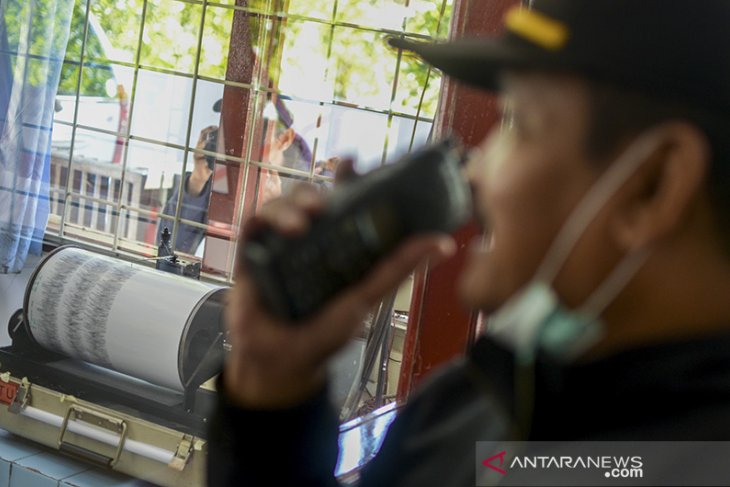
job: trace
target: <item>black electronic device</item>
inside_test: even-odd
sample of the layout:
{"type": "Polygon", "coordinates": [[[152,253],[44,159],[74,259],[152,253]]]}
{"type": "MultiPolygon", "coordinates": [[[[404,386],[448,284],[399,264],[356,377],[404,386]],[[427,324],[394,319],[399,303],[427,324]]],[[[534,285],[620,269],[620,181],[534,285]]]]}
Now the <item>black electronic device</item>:
{"type": "Polygon", "coordinates": [[[175,274],[199,280],[201,267],[199,262],[187,262],[179,258],[172,249],[172,234],[168,228],[164,227],[160,237],[160,243],[158,246],[158,256],[156,260],[156,269],[175,274]]]}
{"type": "MultiPolygon", "coordinates": [[[[212,152],[216,152],[217,150],[218,138],[219,130],[220,129],[216,128],[207,133],[204,150],[212,152]]],[[[207,163],[208,167],[211,171],[213,171],[216,157],[209,155],[205,155],[205,159],[207,163]]]]}
{"type": "Polygon", "coordinates": [[[295,322],[311,315],[338,292],[362,278],[376,262],[393,250],[404,239],[415,234],[431,232],[451,232],[466,222],[471,214],[471,198],[469,188],[462,171],[464,154],[452,140],[448,139],[409,154],[400,160],[342,184],[332,192],[322,213],[315,217],[307,234],[296,238],[285,237],[270,229],[263,230],[250,237],[243,249],[244,262],[266,305],[275,314],[295,322]]]}

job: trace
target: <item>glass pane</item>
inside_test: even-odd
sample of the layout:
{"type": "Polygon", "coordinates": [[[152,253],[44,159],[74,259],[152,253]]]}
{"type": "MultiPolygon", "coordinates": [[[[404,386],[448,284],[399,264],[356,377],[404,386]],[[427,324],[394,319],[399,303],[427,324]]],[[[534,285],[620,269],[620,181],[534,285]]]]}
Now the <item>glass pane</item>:
{"type": "Polygon", "coordinates": [[[252,51],[256,61],[261,67],[254,73],[257,77],[258,82],[263,86],[271,88],[275,87],[280,79],[283,67],[281,63],[281,54],[283,46],[283,36],[286,31],[285,26],[281,19],[275,17],[252,14],[248,19],[252,37],[251,43],[252,47],[252,51]]]}
{"type": "MultiPolygon", "coordinates": [[[[112,235],[116,231],[117,219],[117,205],[121,201],[123,184],[121,166],[104,161],[74,156],[69,172],[66,160],[61,160],[54,168],[56,173],[52,175],[61,179],[68,178],[68,188],[72,195],[68,202],[65,215],[65,222],[69,227],[77,230],[74,235],[92,239],[95,234],[105,242],[109,239],[101,234],[112,235]]],[[[85,131],[77,128],[77,139],[81,142],[87,139],[85,131]]],[[[58,214],[62,214],[64,205],[58,204],[58,214]]]]}
{"type": "Polygon", "coordinates": [[[186,73],[193,73],[198,44],[198,37],[202,12],[202,5],[175,1],[163,0],[147,1],[147,13],[143,35],[143,43],[141,47],[141,64],[154,67],[165,68],[186,73]]]}
{"type": "Polygon", "coordinates": [[[420,120],[416,123],[414,119],[399,117],[392,117],[391,124],[388,134],[388,141],[387,162],[393,162],[410,151],[424,145],[427,141],[433,123],[420,120]]]}
{"type": "MultiPolygon", "coordinates": [[[[274,23],[271,16],[257,13],[255,8],[238,9],[234,10],[212,5],[206,11],[205,31],[202,39],[199,75],[250,84],[256,76],[261,84],[267,85],[278,77],[279,64],[279,37],[282,21],[278,17],[274,23]],[[234,53],[229,63],[229,49],[234,48],[234,53]],[[269,62],[270,57],[275,61],[269,62]]],[[[247,2],[251,4],[260,2],[247,2]]]]}
{"type": "Polygon", "coordinates": [[[334,77],[329,77],[331,81],[327,80],[327,71],[329,63],[328,56],[331,26],[313,22],[304,22],[291,20],[286,23],[286,34],[284,39],[281,74],[279,78],[279,90],[290,96],[315,100],[331,100],[334,95],[334,77]]]}
{"type": "Polygon", "coordinates": [[[402,113],[425,118],[434,118],[437,109],[442,77],[439,71],[433,69],[429,70],[428,65],[419,59],[404,54],[401,60],[396,96],[392,108],[394,112],[402,113]]]}
{"type": "Polygon", "coordinates": [[[260,168],[256,168],[254,179],[249,181],[256,189],[256,203],[255,207],[257,211],[265,204],[269,201],[280,196],[289,194],[296,185],[308,181],[308,177],[289,175],[275,170],[260,168]]]}
{"type": "MultiPolygon", "coordinates": [[[[131,91],[133,69],[115,64],[104,62],[91,62],[84,64],[81,78],[78,123],[80,124],[109,131],[118,132],[126,123],[128,104],[127,94],[131,91]]],[[[67,103],[71,101],[67,96],[59,96],[58,99],[61,103],[62,112],[66,110],[67,103]]],[[[71,106],[68,112],[72,112],[71,106]]]]}
{"type": "Polygon", "coordinates": [[[246,157],[250,148],[250,160],[287,168],[309,175],[312,161],[311,134],[309,139],[302,134],[307,130],[312,131],[316,128],[317,112],[317,105],[293,101],[276,94],[259,93],[255,108],[258,114],[254,120],[253,131],[244,134],[245,140],[242,157],[246,157]]]}
{"type": "Polygon", "coordinates": [[[333,7],[334,9],[335,0],[290,0],[288,13],[291,15],[300,16],[325,20],[331,20],[334,12],[333,7]]]}
{"type": "MultiPolygon", "coordinates": [[[[195,98],[193,115],[191,125],[191,130],[188,142],[189,148],[195,148],[201,133],[205,128],[213,126],[219,127],[220,123],[224,85],[199,79],[196,86],[195,98]]],[[[229,87],[229,90],[244,91],[239,88],[229,87]]],[[[216,144],[212,150],[218,150],[218,145],[216,144]]],[[[221,152],[223,152],[224,143],[221,147],[221,152]]],[[[222,139],[222,132],[218,138],[222,139]]],[[[242,124],[246,121],[241,120],[242,124]]]]}
{"type": "Polygon", "coordinates": [[[402,31],[404,25],[404,21],[409,9],[405,5],[406,1],[384,0],[374,1],[350,0],[338,0],[336,21],[354,24],[358,26],[402,31]]]}
{"type": "Polygon", "coordinates": [[[120,248],[129,252],[143,256],[152,257],[157,256],[157,242],[155,236],[159,234],[160,220],[158,216],[148,214],[147,212],[137,211],[133,209],[123,209],[120,214],[121,215],[118,244],[120,248]]]}
{"type": "Polygon", "coordinates": [[[358,171],[365,171],[381,165],[387,131],[388,119],[387,115],[338,106],[331,106],[323,113],[323,135],[318,148],[317,160],[327,159],[336,156],[354,158],[358,171]]]}
{"type": "MultiPolygon", "coordinates": [[[[141,4],[113,2],[109,1],[92,0],[88,16],[89,22],[86,39],[85,60],[93,60],[104,59],[129,63],[133,63],[136,58],[141,22],[141,4]]],[[[72,18],[68,44],[65,56],[67,60],[79,61],[84,43],[84,28],[86,17],[86,0],[76,0],[72,18]]]]}
{"type": "Polygon", "coordinates": [[[314,153],[318,143],[317,139],[322,130],[321,124],[323,108],[321,104],[313,102],[294,100],[288,98],[280,94],[281,101],[290,115],[292,122],[291,127],[294,131],[294,139],[291,146],[286,155],[284,166],[307,172],[311,172],[311,161],[318,156],[314,153]]]}
{"type": "MultiPolygon", "coordinates": [[[[74,4],[67,46],[65,53],[65,59],[68,60],[78,61],[81,59],[81,55],[84,38],[84,32],[86,1],[84,0],[76,0],[74,4]]],[[[13,36],[10,31],[11,39],[13,36]]]]}
{"type": "Polygon", "coordinates": [[[162,142],[184,146],[187,140],[188,122],[193,81],[191,78],[145,70],[139,70],[132,117],[131,134],[137,136],[162,142]]]}
{"type": "Polygon", "coordinates": [[[425,35],[439,39],[445,39],[447,36],[453,10],[454,0],[410,0],[408,10],[406,14],[406,31],[410,33],[415,33],[425,35]]]}
{"type": "Polygon", "coordinates": [[[335,77],[335,99],[356,105],[364,106],[383,110],[387,110],[390,104],[395,70],[397,62],[396,51],[388,48],[385,42],[386,36],[379,33],[344,27],[337,27],[334,31],[330,68],[333,72],[335,77]]]}
{"type": "Polygon", "coordinates": [[[120,236],[140,244],[157,247],[159,238],[157,223],[150,221],[150,217],[165,215],[170,219],[168,226],[172,232],[174,218],[179,214],[180,218],[197,219],[204,224],[208,203],[207,198],[191,194],[189,180],[195,172],[190,155],[185,179],[182,175],[184,150],[133,140],[128,145],[127,168],[125,175],[125,190],[123,202],[130,210],[124,220],[125,227],[120,236]],[[181,185],[183,184],[182,201],[179,197],[181,185]],[[135,209],[145,210],[135,213],[135,209]]]}
{"type": "Polygon", "coordinates": [[[196,186],[192,183],[196,172],[187,172],[182,192],[182,199],[178,199],[178,191],[180,187],[180,178],[176,178],[171,192],[168,192],[167,200],[163,202],[161,216],[167,217],[160,226],[154,240],[146,242],[158,245],[160,238],[159,231],[166,227],[173,233],[173,250],[191,255],[195,255],[205,236],[205,226],[208,222],[208,211],[211,192],[202,185],[196,186]],[[175,215],[179,215],[179,222],[175,225],[175,215]]]}
{"type": "Polygon", "coordinates": [[[52,150],[65,154],[67,159],[73,139],[73,156],[74,162],[81,161],[91,162],[99,164],[109,164],[121,162],[123,143],[117,135],[104,133],[93,130],[77,127],[74,134],[71,125],[55,123],[52,135],[52,150]]]}
{"type": "Polygon", "coordinates": [[[302,172],[308,175],[311,171],[313,137],[316,127],[319,114],[319,107],[315,104],[293,101],[278,95],[262,94],[259,99],[259,108],[260,114],[256,121],[254,147],[262,147],[260,154],[252,153],[252,159],[276,166],[280,166],[302,172]]]}
{"type": "MultiPolygon", "coordinates": [[[[99,202],[72,193],[68,198],[65,219],[64,236],[71,236],[92,242],[100,243],[111,246],[118,221],[115,204],[99,202]]],[[[81,176],[80,171],[78,170],[72,173],[75,182],[79,183],[86,182],[86,178],[81,176]]]]}
{"type": "MultiPolygon", "coordinates": [[[[174,239],[174,244],[173,248],[176,253],[183,253],[189,256],[203,257],[205,250],[207,228],[207,208],[201,208],[206,214],[203,222],[196,220],[190,220],[182,217],[174,231],[172,221],[161,221],[160,225],[165,225],[170,231],[177,232],[178,237],[174,239]]],[[[190,209],[198,210],[198,206],[183,203],[183,212],[188,213],[190,209]]]]}
{"type": "MultiPolygon", "coordinates": [[[[59,147],[60,148],[52,148],[51,155],[51,165],[50,184],[51,188],[56,188],[65,192],[67,177],[67,171],[69,164],[69,156],[70,152],[68,147],[63,148],[59,147]]],[[[54,124],[54,131],[56,130],[56,126],[54,124]]]]}
{"type": "Polygon", "coordinates": [[[202,268],[205,273],[218,275],[226,279],[233,279],[234,260],[236,249],[236,242],[237,232],[226,229],[220,230],[212,225],[202,244],[202,249],[199,248],[196,254],[196,258],[201,250],[203,254],[202,268]]]}
{"type": "MultiPolygon", "coordinates": [[[[142,6],[140,2],[116,2],[97,0],[92,0],[90,5],[89,24],[86,55],[93,59],[99,58],[130,63],[135,63],[139,40],[142,6]]],[[[75,29],[72,28],[72,35],[78,35],[73,33],[75,29]]]]}
{"type": "Polygon", "coordinates": [[[126,182],[133,185],[132,189],[127,186],[125,196],[125,204],[150,211],[160,211],[161,207],[172,194],[174,185],[178,183],[182,171],[184,151],[179,149],[134,140],[130,140],[127,148],[126,173],[126,182]]]}
{"type": "MultiPolygon", "coordinates": [[[[77,90],[80,63],[77,61],[71,61],[67,60],[63,62],[59,85],[57,92],[57,96],[70,96],[76,94],[77,90]]],[[[71,121],[74,115],[67,109],[66,112],[62,114],[56,113],[56,120],[60,116],[71,121]]]]}
{"type": "MultiPolygon", "coordinates": [[[[197,85],[190,137],[188,142],[191,152],[199,149],[220,154],[221,158],[210,155],[199,154],[198,159],[205,158],[208,163],[219,166],[225,162],[223,155],[242,159],[246,153],[246,147],[245,142],[248,138],[249,132],[246,128],[246,122],[247,110],[240,107],[249,107],[249,89],[223,85],[218,83],[199,80],[197,85]],[[223,124],[223,116],[228,124],[223,124]]],[[[222,170],[222,175],[214,180],[213,190],[222,193],[235,193],[234,181],[228,181],[225,172],[225,168],[217,167],[216,174],[222,170]]],[[[230,164],[236,166],[240,165],[240,161],[231,161],[230,164]]]]}
{"type": "MultiPolygon", "coordinates": [[[[112,64],[92,64],[84,66],[81,84],[81,94],[78,100],[78,109],[77,124],[87,127],[116,134],[125,132],[128,114],[128,104],[122,79],[131,79],[132,69],[112,64]]],[[[116,135],[97,132],[92,134],[88,131],[77,132],[74,152],[76,156],[107,162],[119,162],[121,154],[119,145],[121,141],[116,135]]],[[[55,120],[73,124],[77,104],[74,79],[73,86],[69,91],[60,90],[56,98],[55,120]]],[[[54,127],[52,142],[54,148],[70,147],[71,138],[71,126],[56,123],[54,127]]],[[[63,69],[74,71],[73,77],[77,76],[78,67],[66,61],[63,69]]]]}
{"type": "Polygon", "coordinates": [[[50,211],[47,226],[45,231],[46,235],[60,236],[60,224],[63,213],[65,209],[65,198],[64,193],[60,193],[52,191],[49,194],[50,211]]]}
{"type": "Polygon", "coordinates": [[[51,200],[50,207],[50,214],[58,216],[59,218],[63,216],[65,211],[65,198],[66,186],[68,178],[69,156],[69,148],[63,149],[52,149],[50,165],[50,188],[57,191],[52,191],[50,195],[51,200]]]}
{"type": "Polygon", "coordinates": [[[228,62],[228,51],[230,43],[231,30],[233,22],[234,10],[213,6],[209,6],[206,11],[206,16],[201,48],[200,64],[198,70],[199,75],[219,79],[225,79],[226,69],[228,62]]]}
{"type": "MultiPolygon", "coordinates": [[[[339,160],[354,157],[358,170],[367,171],[422,144],[428,135],[438,102],[440,75],[431,71],[425,91],[427,68],[419,60],[404,54],[398,66],[398,52],[386,46],[384,39],[394,33],[444,38],[448,30],[454,0],[249,0],[243,9],[236,0],[208,3],[202,27],[203,2],[160,0],[121,2],[90,0],[89,25],[84,39],[86,0],[77,0],[58,95],[52,141],[51,186],[59,191],[50,203],[53,216],[68,215],[68,231],[112,245],[114,241],[125,250],[146,255],[156,249],[160,229],[182,217],[175,229],[184,230],[185,221],[209,227],[195,250],[181,242],[177,251],[206,256],[203,264],[218,274],[231,275],[239,215],[249,215],[267,199],[286,193],[300,181],[313,181],[329,189],[339,160]],[[183,209],[175,193],[181,186],[184,192],[194,173],[210,198],[183,209]],[[135,100],[128,100],[135,77],[133,65],[139,51],[142,67],[136,75],[135,100]],[[226,75],[232,81],[253,85],[254,90],[223,85],[226,75]],[[196,146],[221,156],[195,158],[196,146]],[[65,202],[60,196],[67,186],[73,191],[73,201],[65,202]],[[198,59],[197,74],[208,79],[192,81],[198,59]],[[145,26],[141,26],[143,2],[146,9],[145,26]],[[131,136],[125,153],[127,125],[131,136]],[[237,51],[229,60],[231,43],[237,51]],[[77,119],[79,126],[74,133],[71,124],[77,119]],[[108,238],[119,229],[118,240],[108,238]],[[226,162],[223,154],[238,159],[226,162]]],[[[20,22],[7,28],[11,43],[19,36],[20,22]]],[[[20,19],[28,5],[12,1],[20,19]]]]}

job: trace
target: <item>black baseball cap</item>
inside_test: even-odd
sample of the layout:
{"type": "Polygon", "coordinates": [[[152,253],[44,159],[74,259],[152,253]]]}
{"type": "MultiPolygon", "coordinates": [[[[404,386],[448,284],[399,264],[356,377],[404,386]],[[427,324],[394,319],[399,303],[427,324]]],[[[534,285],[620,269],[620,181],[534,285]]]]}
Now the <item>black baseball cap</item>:
{"type": "Polygon", "coordinates": [[[453,78],[490,90],[498,89],[500,73],[506,70],[527,70],[566,72],[705,108],[730,118],[730,0],[533,0],[531,7],[516,7],[508,12],[505,18],[505,32],[500,38],[476,38],[436,44],[411,41],[400,37],[388,40],[392,46],[412,51],[453,78]]]}

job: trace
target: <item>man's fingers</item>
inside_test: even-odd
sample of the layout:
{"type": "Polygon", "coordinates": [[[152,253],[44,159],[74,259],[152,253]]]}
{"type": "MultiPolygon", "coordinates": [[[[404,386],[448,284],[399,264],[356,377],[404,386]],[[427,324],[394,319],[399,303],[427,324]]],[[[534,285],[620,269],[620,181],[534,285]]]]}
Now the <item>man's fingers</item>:
{"type": "Polygon", "coordinates": [[[338,162],[336,166],[335,171],[334,177],[335,185],[338,185],[342,183],[352,179],[358,176],[357,172],[355,171],[354,160],[350,158],[346,158],[338,162]]]}
{"type": "MultiPolygon", "coordinates": [[[[291,200],[284,198],[279,198],[270,201],[261,208],[257,215],[257,224],[260,229],[262,221],[274,231],[285,236],[293,236],[300,235],[306,231],[309,227],[309,217],[303,209],[295,205],[291,200]]],[[[246,234],[252,235],[247,229],[246,234]]]]}
{"type": "Polygon", "coordinates": [[[325,198],[316,186],[311,184],[299,184],[293,188],[290,194],[293,203],[304,211],[309,214],[314,214],[322,210],[325,202],[325,198]]]}
{"type": "Polygon", "coordinates": [[[206,136],[211,132],[218,129],[218,126],[214,125],[212,125],[205,128],[200,132],[201,136],[205,135],[206,136]]]}
{"type": "Polygon", "coordinates": [[[311,185],[300,185],[294,188],[290,196],[286,197],[273,199],[266,203],[258,212],[255,217],[251,218],[244,227],[242,234],[244,238],[252,235],[263,228],[268,227],[285,236],[294,236],[301,235],[309,228],[311,217],[323,209],[324,203],[324,197],[311,185]]]}
{"type": "Polygon", "coordinates": [[[213,131],[218,129],[218,126],[214,125],[211,125],[201,130],[199,134],[198,145],[203,144],[207,139],[209,133],[213,131]]]}

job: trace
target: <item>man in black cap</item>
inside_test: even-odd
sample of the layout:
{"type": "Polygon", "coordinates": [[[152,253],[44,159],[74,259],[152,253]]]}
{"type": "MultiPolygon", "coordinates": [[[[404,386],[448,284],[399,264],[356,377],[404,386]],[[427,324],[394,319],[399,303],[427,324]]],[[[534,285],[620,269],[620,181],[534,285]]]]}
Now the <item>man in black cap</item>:
{"type": "MultiPolygon", "coordinates": [[[[393,46],[413,51],[450,76],[498,93],[504,121],[472,155],[467,171],[484,237],[474,245],[459,284],[464,302],[488,315],[489,330],[463,359],[433,377],[405,407],[389,431],[378,456],[364,469],[361,486],[475,486],[477,441],[730,440],[730,143],[726,142],[730,118],[730,4],[724,0],[687,1],[635,0],[534,0],[531,9],[517,8],[506,16],[504,37],[431,45],[395,40],[393,46]]],[[[209,445],[211,485],[336,485],[332,476],[337,454],[337,420],[326,402],[325,360],[346,341],[366,310],[426,257],[441,258],[453,252],[453,243],[442,235],[410,240],[360,284],[342,294],[314,318],[295,327],[280,323],[261,307],[244,268],[239,269],[228,320],[233,348],[221,379],[221,401],[209,445]]],[[[322,204],[315,192],[302,188],[289,198],[275,201],[252,226],[264,223],[290,235],[302,232],[322,204]]],[[[662,470],[651,471],[655,481],[690,483],[697,469],[680,458],[668,459],[662,470]]],[[[483,463],[501,476],[513,465],[502,465],[503,451],[483,463]]],[[[713,465],[723,467],[726,454],[718,449],[713,465]]]]}

